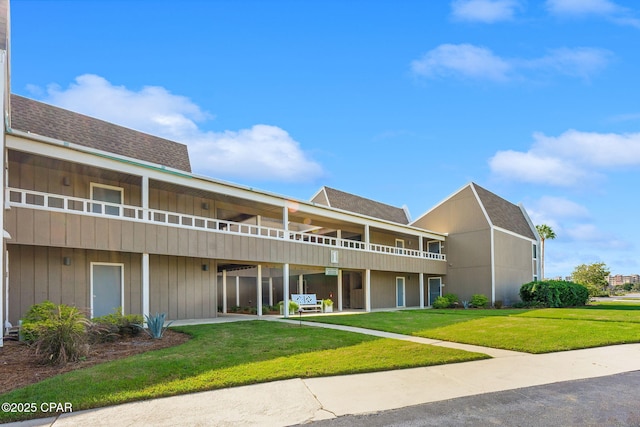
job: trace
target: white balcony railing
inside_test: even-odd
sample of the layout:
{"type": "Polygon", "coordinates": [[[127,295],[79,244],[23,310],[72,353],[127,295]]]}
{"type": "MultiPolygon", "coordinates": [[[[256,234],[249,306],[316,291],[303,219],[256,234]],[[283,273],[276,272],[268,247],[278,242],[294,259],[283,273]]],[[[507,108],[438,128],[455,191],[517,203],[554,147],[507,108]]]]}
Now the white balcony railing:
{"type": "Polygon", "coordinates": [[[446,261],[446,255],[435,253],[338,238],[303,232],[297,232],[275,228],[215,219],[153,209],[145,209],[141,207],[118,204],[34,191],[10,188],[6,190],[6,200],[9,206],[22,207],[51,211],[62,211],[92,216],[106,217],[112,217],[139,222],[153,223],[182,228],[197,229],[220,233],[239,234],[271,239],[290,240],[303,243],[396,255],[446,261]]]}

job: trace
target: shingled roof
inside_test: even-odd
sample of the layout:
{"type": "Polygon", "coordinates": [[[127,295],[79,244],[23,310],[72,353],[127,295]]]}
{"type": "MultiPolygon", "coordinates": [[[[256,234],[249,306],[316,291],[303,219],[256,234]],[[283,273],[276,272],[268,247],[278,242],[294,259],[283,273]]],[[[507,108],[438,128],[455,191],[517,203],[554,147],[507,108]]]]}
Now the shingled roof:
{"type": "Polygon", "coordinates": [[[402,224],[409,224],[409,219],[406,210],[369,199],[324,186],[320,190],[311,201],[320,204],[347,211],[361,214],[385,220],[402,224]]]}
{"type": "Polygon", "coordinates": [[[475,189],[478,196],[488,215],[490,220],[493,225],[532,239],[537,239],[532,230],[520,207],[473,183],[470,183],[475,189]]]}
{"type": "Polygon", "coordinates": [[[15,129],[72,143],[184,171],[191,172],[190,161],[186,145],[147,134],[74,112],[20,96],[11,94],[10,128],[15,129]]]}

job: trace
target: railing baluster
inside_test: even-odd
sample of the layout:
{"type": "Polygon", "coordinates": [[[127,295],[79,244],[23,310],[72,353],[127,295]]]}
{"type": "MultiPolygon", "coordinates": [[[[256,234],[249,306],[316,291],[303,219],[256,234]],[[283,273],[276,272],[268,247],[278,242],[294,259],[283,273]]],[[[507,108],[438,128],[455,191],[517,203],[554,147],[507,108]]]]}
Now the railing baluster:
{"type": "Polygon", "coordinates": [[[371,243],[369,244],[359,241],[343,239],[303,232],[291,232],[286,230],[195,216],[173,212],[151,210],[138,207],[119,204],[109,204],[98,201],[26,190],[7,188],[5,192],[8,205],[21,206],[38,209],[78,212],[84,212],[90,215],[109,215],[136,221],[155,222],[187,228],[205,229],[215,232],[224,232],[250,235],[273,239],[289,239],[298,242],[317,245],[338,247],[410,257],[416,257],[434,260],[446,261],[446,254],[428,252],[371,243]],[[52,200],[62,200],[62,206],[50,206],[52,200]],[[33,203],[27,203],[27,196],[33,197],[33,203]],[[112,215],[114,208],[117,208],[117,215],[112,215]],[[17,194],[19,201],[12,200],[17,194]],[[38,203],[38,199],[42,199],[42,203],[38,203]],[[132,214],[127,216],[127,211],[132,214]]]}

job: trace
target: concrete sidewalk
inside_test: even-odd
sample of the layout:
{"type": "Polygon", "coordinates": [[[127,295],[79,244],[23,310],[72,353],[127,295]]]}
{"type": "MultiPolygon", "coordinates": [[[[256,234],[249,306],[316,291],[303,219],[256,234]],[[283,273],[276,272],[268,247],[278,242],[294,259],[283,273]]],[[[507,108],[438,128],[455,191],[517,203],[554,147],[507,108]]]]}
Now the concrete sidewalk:
{"type": "MultiPolygon", "coordinates": [[[[283,426],[331,418],[348,414],[361,414],[462,397],[572,380],[598,377],[640,370],[640,343],[537,355],[513,352],[500,352],[475,346],[466,350],[495,353],[493,359],[430,367],[311,379],[294,379],[138,402],[62,415],[57,417],[13,424],[20,426],[74,426],[78,425],[117,426],[173,426],[178,425],[201,426],[283,426]]],[[[349,328],[379,336],[396,338],[396,334],[349,328]]],[[[453,346],[453,343],[435,342],[436,345],[453,346]]],[[[335,325],[310,324],[314,326],[331,327],[335,325]]],[[[400,335],[401,339],[415,339],[400,335]]]]}

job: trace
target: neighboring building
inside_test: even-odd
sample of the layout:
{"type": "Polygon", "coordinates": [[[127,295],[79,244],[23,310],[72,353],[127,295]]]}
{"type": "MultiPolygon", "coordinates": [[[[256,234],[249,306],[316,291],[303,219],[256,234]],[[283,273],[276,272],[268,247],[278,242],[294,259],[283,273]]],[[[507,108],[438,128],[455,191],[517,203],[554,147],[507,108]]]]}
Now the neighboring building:
{"type": "Polygon", "coordinates": [[[623,275],[617,274],[619,275],[612,275],[605,277],[610,286],[620,286],[626,284],[633,284],[640,283],[640,275],[636,274],[630,275],[623,275]]]}
{"type": "MultiPolygon", "coordinates": [[[[406,210],[323,186],[309,203],[192,174],[186,146],[19,96],[9,94],[7,43],[0,45],[1,79],[7,128],[2,131],[8,182],[3,183],[5,246],[0,263],[7,273],[0,286],[0,318],[15,325],[31,305],[46,300],[83,307],[93,316],[104,315],[119,307],[125,313],[165,312],[170,319],[212,318],[236,305],[258,308],[289,299],[292,293],[316,293],[318,298],[333,298],[335,310],[354,309],[367,310],[408,307],[428,307],[443,292],[455,292],[464,300],[479,292],[494,301],[515,302],[520,285],[538,277],[537,234],[523,209],[471,183],[412,223],[406,210]]],[[[0,12],[8,16],[8,0],[0,0],[0,12]]],[[[8,41],[8,21],[0,40],[8,41]]]]}

